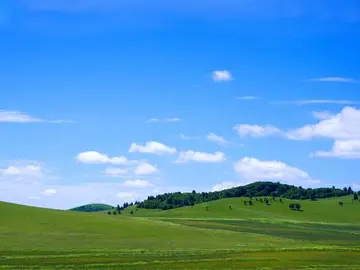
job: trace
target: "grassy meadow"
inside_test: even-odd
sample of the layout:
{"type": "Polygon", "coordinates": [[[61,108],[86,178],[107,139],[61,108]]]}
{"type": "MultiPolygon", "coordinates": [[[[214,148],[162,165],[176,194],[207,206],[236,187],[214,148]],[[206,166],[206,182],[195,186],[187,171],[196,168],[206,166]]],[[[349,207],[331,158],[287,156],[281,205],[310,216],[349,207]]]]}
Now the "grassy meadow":
{"type": "Polygon", "coordinates": [[[242,198],[225,199],[166,211],[129,208],[123,211],[121,215],[109,215],[105,212],[95,213],[86,213],[36,208],[0,202],[0,269],[167,269],[360,269],[360,202],[351,202],[353,198],[349,197],[324,199],[315,201],[299,201],[302,211],[293,211],[289,209],[290,200],[286,200],[282,203],[276,201],[268,205],[255,202],[254,206],[245,206],[242,198]],[[339,200],[344,202],[343,207],[338,204],[339,200]]]}

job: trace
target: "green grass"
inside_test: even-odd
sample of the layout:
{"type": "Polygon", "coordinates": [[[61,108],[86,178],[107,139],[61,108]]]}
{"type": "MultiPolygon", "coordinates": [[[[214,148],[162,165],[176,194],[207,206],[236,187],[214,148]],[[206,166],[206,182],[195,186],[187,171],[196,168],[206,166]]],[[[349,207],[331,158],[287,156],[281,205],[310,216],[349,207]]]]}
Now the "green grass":
{"type": "Polygon", "coordinates": [[[351,204],[351,197],[341,198],[346,204],[341,208],[337,203],[339,199],[328,199],[316,201],[301,201],[303,212],[292,211],[288,209],[289,199],[284,204],[274,203],[270,206],[259,204],[244,207],[243,200],[238,198],[221,200],[189,207],[165,211],[128,208],[119,216],[108,215],[104,212],[98,213],[86,213],[36,208],[0,202],[0,269],[77,269],[198,269],[360,269],[360,203],[351,204]],[[135,216],[129,215],[132,209],[135,216]],[[209,206],[209,212],[204,208],[209,206]],[[228,209],[230,204],[233,210],[228,209]]]}
{"type": "MultiPolygon", "coordinates": [[[[251,219],[272,219],[305,221],[316,222],[323,222],[360,224],[360,210],[360,202],[356,202],[352,203],[352,196],[344,196],[346,197],[325,199],[314,201],[307,200],[299,201],[286,199],[283,203],[275,202],[268,206],[263,203],[257,202],[253,198],[254,206],[245,206],[243,202],[245,198],[237,198],[223,199],[206,203],[198,204],[194,206],[180,208],[164,211],[141,209],[133,213],[138,216],[177,218],[220,218],[251,219]],[[292,202],[296,202],[300,203],[303,211],[299,212],[290,210],[288,205],[292,202]],[[339,206],[338,201],[344,201],[344,206],[339,206]],[[210,209],[206,212],[206,206],[210,209]],[[231,204],[232,210],[228,209],[231,204]]],[[[129,214],[125,210],[123,214],[129,214]]]]}

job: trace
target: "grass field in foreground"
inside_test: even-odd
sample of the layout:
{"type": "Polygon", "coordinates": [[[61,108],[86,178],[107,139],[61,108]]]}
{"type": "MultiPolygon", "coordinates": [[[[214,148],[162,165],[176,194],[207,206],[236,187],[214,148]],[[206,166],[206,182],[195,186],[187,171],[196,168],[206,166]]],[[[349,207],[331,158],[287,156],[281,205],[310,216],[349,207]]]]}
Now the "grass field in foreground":
{"type": "Polygon", "coordinates": [[[358,216],[360,204],[352,204],[350,199],[342,208],[336,205],[336,199],[300,202],[304,208],[303,212],[294,213],[284,205],[273,206],[257,205],[250,209],[232,199],[209,202],[209,211],[204,211],[204,205],[172,210],[167,212],[138,210],[133,218],[125,214],[120,216],[92,213],[83,213],[36,208],[0,202],[0,268],[17,269],[56,269],[74,268],[105,269],[225,269],[316,269],[360,269],[360,224],[358,216]],[[323,223],[315,223],[320,219],[314,215],[322,208],[323,223]],[[230,201],[233,205],[233,212],[227,211],[230,201]],[[313,213],[309,208],[315,204],[313,213]],[[239,213],[249,213],[239,217],[239,213]],[[142,214],[149,217],[137,217],[142,214]]]}

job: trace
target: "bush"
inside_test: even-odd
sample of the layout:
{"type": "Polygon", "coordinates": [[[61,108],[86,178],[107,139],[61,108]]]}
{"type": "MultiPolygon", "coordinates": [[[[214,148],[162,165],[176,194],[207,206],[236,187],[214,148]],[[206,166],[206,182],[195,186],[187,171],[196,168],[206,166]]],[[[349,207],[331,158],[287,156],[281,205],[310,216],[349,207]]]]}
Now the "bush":
{"type": "Polygon", "coordinates": [[[344,203],[341,201],[340,201],[337,203],[341,206],[343,206],[344,203]]]}

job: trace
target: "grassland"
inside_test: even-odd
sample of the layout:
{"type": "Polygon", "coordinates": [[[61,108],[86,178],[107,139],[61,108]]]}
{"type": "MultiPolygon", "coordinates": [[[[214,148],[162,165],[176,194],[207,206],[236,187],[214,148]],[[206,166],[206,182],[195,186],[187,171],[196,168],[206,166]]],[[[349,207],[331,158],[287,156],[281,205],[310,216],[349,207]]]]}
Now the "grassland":
{"type": "Polygon", "coordinates": [[[0,269],[77,269],[238,269],[360,269],[360,202],[352,203],[351,197],[341,198],[344,203],[342,207],[338,205],[339,199],[327,199],[315,201],[300,201],[303,211],[292,211],[287,207],[291,201],[287,200],[282,204],[276,201],[269,206],[257,203],[253,206],[245,206],[241,198],[226,199],[179,209],[164,211],[128,208],[120,215],[115,216],[104,213],[84,213],[35,208],[5,203],[0,203],[0,269]],[[132,209],[134,214],[129,214],[132,209]]]}

